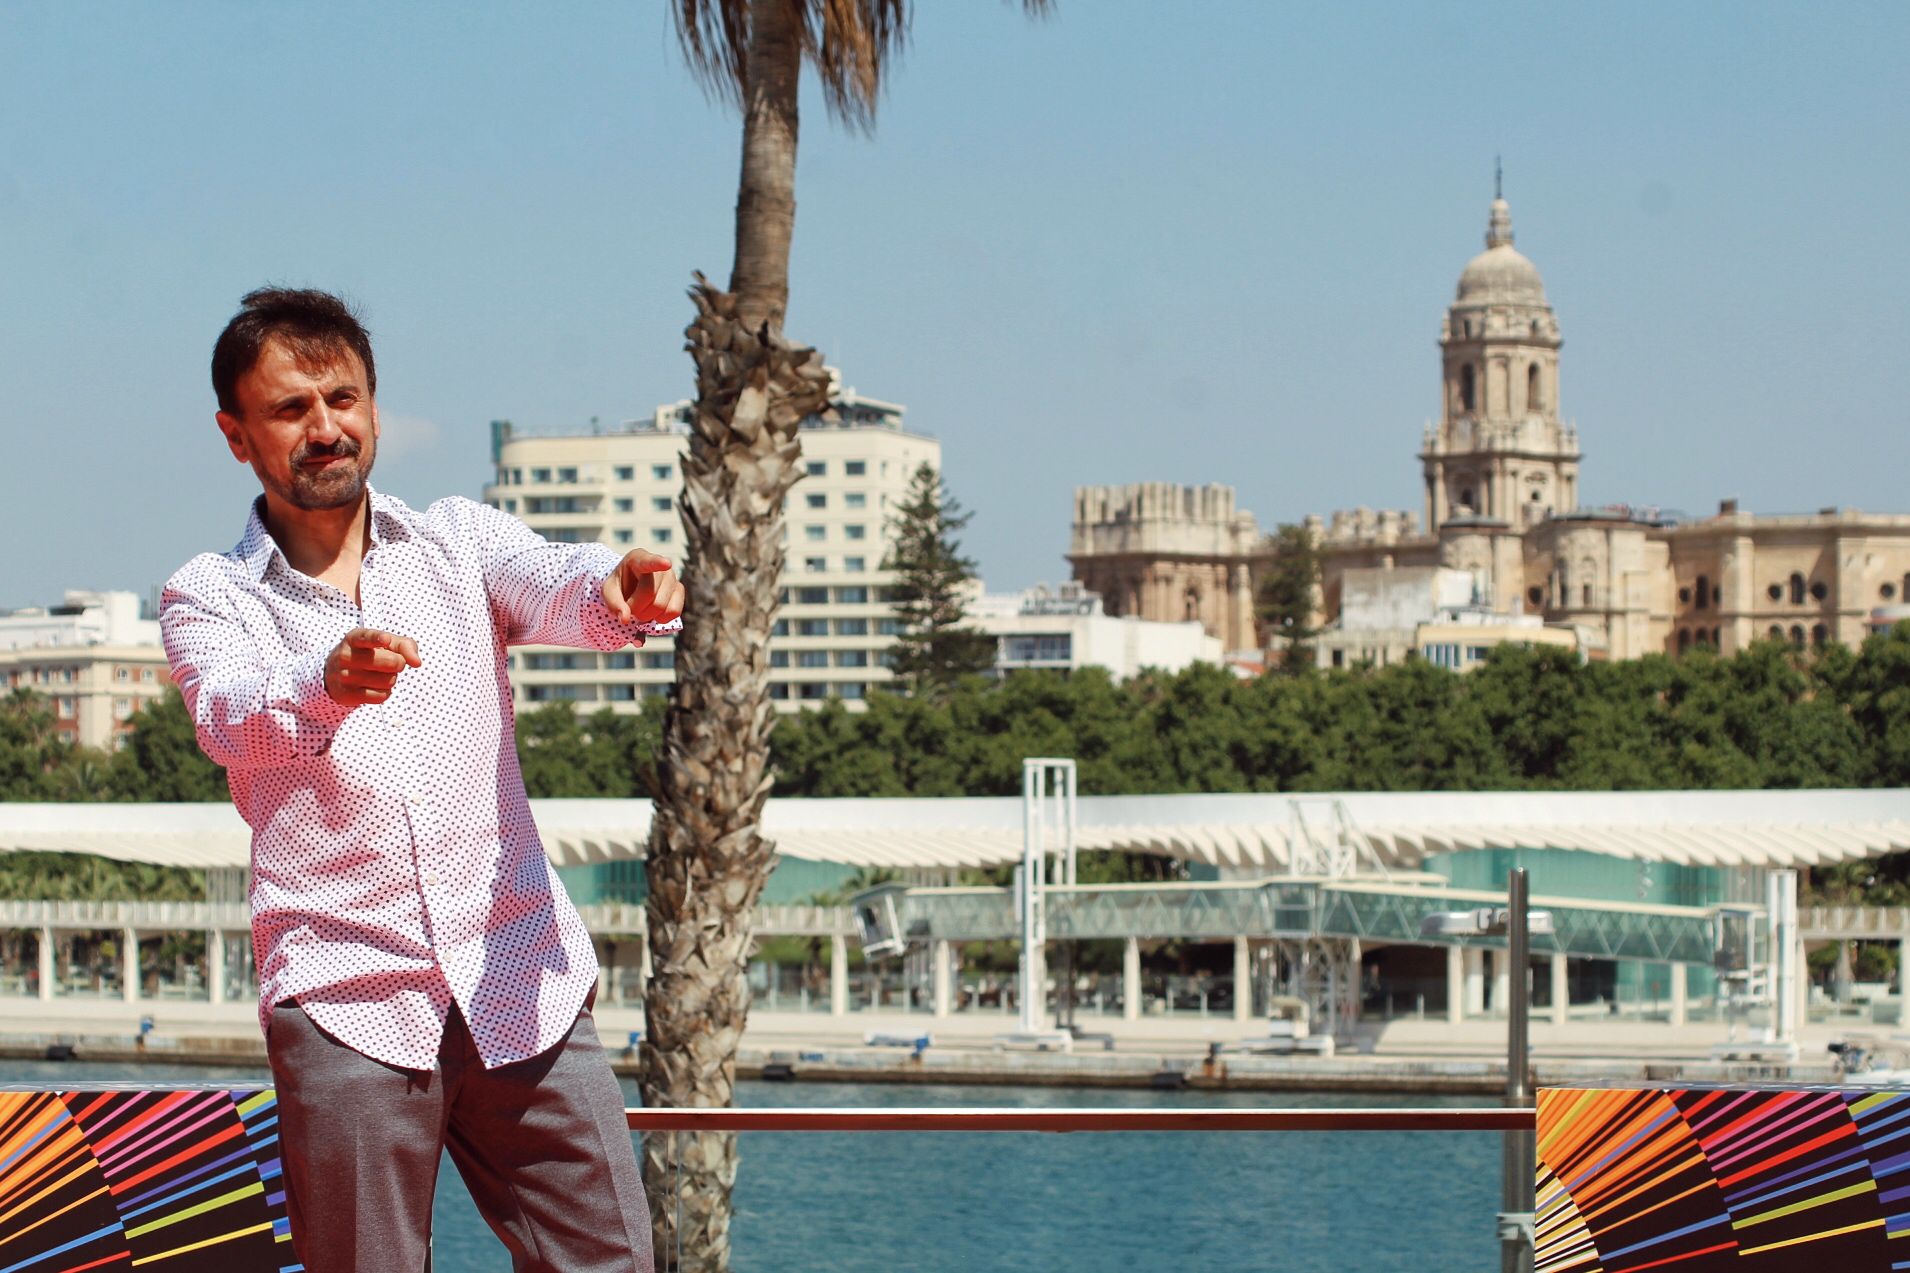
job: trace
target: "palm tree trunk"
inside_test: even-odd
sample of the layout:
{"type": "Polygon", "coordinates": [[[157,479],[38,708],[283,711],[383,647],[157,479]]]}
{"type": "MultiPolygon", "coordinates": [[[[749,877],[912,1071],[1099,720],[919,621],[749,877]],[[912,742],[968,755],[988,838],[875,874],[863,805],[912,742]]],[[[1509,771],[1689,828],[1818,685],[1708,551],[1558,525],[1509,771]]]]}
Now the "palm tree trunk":
{"type": "MultiPolygon", "coordinates": [[[[802,472],[798,429],[802,419],[827,408],[828,382],[819,354],[782,339],[791,233],[801,51],[785,0],[753,0],[735,267],[730,292],[716,291],[700,274],[690,294],[699,312],[685,332],[698,386],[692,437],[683,465],[686,541],[684,630],[676,642],[676,680],[654,782],[656,813],[648,856],[648,932],[653,972],[646,994],[647,1028],[641,1050],[640,1090],[646,1106],[723,1107],[733,1103],[736,1052],[750,1006],[746,975],[752,913],[772,863],[773,845],[759,834],[761,811],[773,781],[767,748],[775,714],[768,698],[767,643],[778,606],[784,498],[802,472]]],[[[734,1133],[647,1137],[643,1162],[659,1270],[720,1273],[728,1268],[730,1204],[738,1160],[734,1133]]]]}

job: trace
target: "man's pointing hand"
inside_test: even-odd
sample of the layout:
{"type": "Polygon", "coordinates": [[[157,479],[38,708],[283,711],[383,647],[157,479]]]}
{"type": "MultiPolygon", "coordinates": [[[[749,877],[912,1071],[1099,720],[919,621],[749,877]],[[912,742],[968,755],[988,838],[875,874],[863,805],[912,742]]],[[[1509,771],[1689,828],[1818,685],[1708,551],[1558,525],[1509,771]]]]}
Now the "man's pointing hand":
{"type": "Polygon", "coordinates": [[[422,666],[416,643],[411,638],[368,628],[358,628],[347,634],[326,660],[324,684],[327,694],[336,702],[347,705],[378,704],[389,698],[398,676],[405,668],[422,666]]]}
{"type": "Polygon", "coordinates": [[[679,617],[682,613],[685,589],[674,574],[669,559],[641,550],[633,550],[625,555],[603,583],[602,593],[605,604],[613,616],[625,623],[643,622],[664,623],[679,617]]]}

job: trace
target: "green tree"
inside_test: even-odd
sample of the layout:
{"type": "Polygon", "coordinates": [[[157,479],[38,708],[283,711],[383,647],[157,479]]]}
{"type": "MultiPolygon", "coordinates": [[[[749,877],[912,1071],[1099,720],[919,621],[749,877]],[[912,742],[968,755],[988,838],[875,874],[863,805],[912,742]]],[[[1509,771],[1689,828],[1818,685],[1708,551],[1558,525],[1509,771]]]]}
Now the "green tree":
{"type": "Polygon", "coordinates": [[[0,800],[19,801],[50,799],[56,770],[63,764],[72,748],[56,731],[53,705],[45,696],[28,689],[17,689],[0,699],[0,800]]]}
{"type": "Polygon", "coordinates": [[[1311,668],[1314,663],[1313,642],[1320,632],[1314,622],[1321,584],[1321,561],[1319,549],[1311,533],[1303,526],[1283,523],[1266,539],[1267,564],[1256,597],[1256,615],[1281,650],[1280,666],[1291,673],[1311,668]]]}
{"type": "Polygon", "coordinates": [[[198,746],[194,725],[178,689],[169,687],[164,695],[145,704],[134,716],[121,748],[113,755],[105,786],[106,798],[157,802],[216,801],[230,798],[224,771],[207,758],[198,746]]]}
{"type": "Polygon", "coordinates": [[[975,562],[962,554],[957,536],[970,519],[932,466],[924,462],[913,472],[907,494],[891,520],[891,545],[882,567],[897,574],[891,593],[900,630],[891,652],[891,665],[898,685],[909,693],[943,694],[964,677],[987,672],[995,664],[996,640],[967,624],[966,595],[975,577],[975,562]]]}

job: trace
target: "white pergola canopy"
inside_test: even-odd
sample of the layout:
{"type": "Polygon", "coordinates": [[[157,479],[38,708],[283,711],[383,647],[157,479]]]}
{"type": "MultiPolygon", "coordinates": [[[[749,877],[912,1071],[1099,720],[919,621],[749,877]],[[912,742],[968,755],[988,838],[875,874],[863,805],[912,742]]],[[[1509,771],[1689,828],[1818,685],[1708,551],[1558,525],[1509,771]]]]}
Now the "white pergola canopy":
{"type": "MultiPolygon", "coordinates": [[[[1696,866],[1801,867],[1867,858],[1910,848],[1910,789],[1881,790],[1576,793],[1370,793],[1177,795],[1083,797],[1079,802],[1078,847],[1143,852],[1241,870],[1277,873],[1288,869],[1310,826],[1316,836],[1343,827],[1356,843],[1389,869],[1416,870],[1429,855],[1466,850],[1521,847],[1579,850],[1628,859],[1696,866]]],[[[1019,798],[772,799],[765,812],[765,830],[783,857],[895,869],[991,866],[1020,859],[1023,809],[1019,798]]],[[[182,867],[243,868],[249,857],[250,831],[231,805],[222,804],[0,804],[0,851],[58,851],[182,867]]],[[[648,800],[575,799],[531,801],[548,854],[558,866],[642,858],[648,838],[651,806],[648,800]]]]}

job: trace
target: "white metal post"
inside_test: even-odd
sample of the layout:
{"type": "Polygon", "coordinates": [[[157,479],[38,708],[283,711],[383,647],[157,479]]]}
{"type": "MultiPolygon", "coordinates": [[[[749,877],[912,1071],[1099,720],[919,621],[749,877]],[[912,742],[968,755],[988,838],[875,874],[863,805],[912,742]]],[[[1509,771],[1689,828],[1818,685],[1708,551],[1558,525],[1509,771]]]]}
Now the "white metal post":
{"type": "Polygon", "coordinates": [[[207,933],[207,956],[206,965],[208,985],[208,1003],[213,1004],[225,1003],[225,961],[224,934],[215,928],[207,933]]]}
{"type": "Polygon", "coordinates": [[[54,930],[49,926],[41,926],[38,957],[39,975],[38,995],[41,1000],[48,1001],[54,998],[56,981],[58,974],[57,967],[54,930]]]}
{"type": "Polygon", "coordinates": [[[1253,1014],[1253,989],[1250,948],[1248,938],[1244,936],[1237,936],[1233,939],[1234,1021],[1243,1022],[1250,1020],[1253,1014]]]}
{"type": "Polygon", "coordinates": [[[1797,874],[1795,870],[1772,870],[1768,889],[1772,943],[1774,1017],[1775,1043],[1792,1045],[1796,1042],[1804,984],[1801,974],[1801,941],[1798,934],[1797,899],[1797,874]]]}
{"type": "Polygon", "coordinates": [[[951,944],[948,939],[935,939],[931,945],[933,1015],[939,1018],[951,1015],[952,1007],[951,982],[952,963],[951,944]]]}
{"type": "Polygon", "coordinates": [[[1551,994],[1551,1022],[1556,1025],[1564,1025],[1568,1023],[1570,991],[1567,956],[1561,953],[1554,953],[1550,958],[1551,994]]]}
{"type": "Polygon", "coordinates": [[[1138,1020],[1141,1014],[1141,1002],[1142,990],[1139,939],[1133,936],[1124,938],[1123,965],[1123,994],[1122,1013],[1123,1019],[1131,1021],[1138,1020]]]}
{"type": "Polygon", "coordinates": [[[849,1008],[849,999],[846,937],[841,934],[832,934],[830,938],[830,1014],[837,1016],[847,1015],[849,1008]]]}
{"type": "Polygon", "coordinates": [[[124,1001],[138,1002],[140,973],[137,931],[129,927],[122,930],[121,936],[122,952],[122,989],[124,1001]]]}
{"type": "Polygon", "coordinates": [[[1069,1047],[1073,1035],[1046,1026],[1046,891],[1052,887],[1067,887],[1075,878],[1075,765],[1071,759],[1025,758],[1023,764],[1024,844],[1022,862],[1016,873],[1014,892],[1020,924],[1021,945],[1017,984],[1020,1002],[1017,1030],[1001,1041],[1040,1047],[1069,1047]]]}
{"type": "Polygon", "coordinates": [[[1465,972],[1466,948],[1454,945],[1447,947],[1447,1003],[1446,1018],[1449,1024],[1458,1024],[1465,1018],[1466,977],[1465,972]]]}

